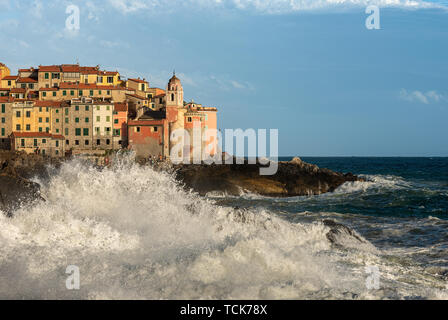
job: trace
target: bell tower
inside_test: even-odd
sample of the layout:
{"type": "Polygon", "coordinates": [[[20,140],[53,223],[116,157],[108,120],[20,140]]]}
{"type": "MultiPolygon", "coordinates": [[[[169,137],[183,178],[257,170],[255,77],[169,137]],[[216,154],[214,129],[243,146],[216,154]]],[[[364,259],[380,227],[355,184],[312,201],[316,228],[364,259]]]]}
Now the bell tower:
{"type": "Polygon", "coordinates": [[[172,107],[183,108],[184,97],[183,94],[183,88],[180,79],[176,77],[175,72],[173,72],[173,76],[169,81],[167,86],[166,95],[166,107],[172,107]]]}

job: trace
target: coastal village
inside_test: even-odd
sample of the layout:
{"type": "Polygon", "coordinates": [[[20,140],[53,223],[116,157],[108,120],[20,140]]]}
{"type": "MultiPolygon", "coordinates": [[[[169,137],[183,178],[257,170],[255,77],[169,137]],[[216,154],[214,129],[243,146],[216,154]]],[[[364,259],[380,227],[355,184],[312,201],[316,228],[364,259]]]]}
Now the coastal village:
{"type": "Polygon", "coordinates": [[[63,157],[71,155],[104,155],[111,151],[120,149],[133,150],[137,157],[161,159],[170,159],[172,150],[179,150],[175,157],[184,157],[183,153],[192,154],[193,142],[184,139],[193,139],[194,133],[200,132],[202,148],[208,147],[212,155],[216,150],[217,140],[215,135],[210,137],[204,134],[210,130],[217,131],[217,107],[205,107],[193,101],[185,102],[181,80],[174,74],[169,80],[165,89],[151,87],[148,81],[138,78],[123,78],[118,71],[106,71],[97,66],[81,66],[77,64],[69,64],[32,67],[25,69],[19,69],[17,75],[11,75],[11,71],[4,63],[0,63],[0,149],[40,154],[51,157],[63,157]],[[173,133],[179,129],[187,133],[181,140],[173,133]],[[182,144],[182,148],[173,148],[180,140],[182,144]]]}

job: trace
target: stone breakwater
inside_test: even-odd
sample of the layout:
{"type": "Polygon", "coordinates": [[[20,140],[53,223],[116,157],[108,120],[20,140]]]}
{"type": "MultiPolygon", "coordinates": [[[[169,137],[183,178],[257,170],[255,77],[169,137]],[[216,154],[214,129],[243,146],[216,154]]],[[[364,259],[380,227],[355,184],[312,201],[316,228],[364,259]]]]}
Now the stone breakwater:
{"type": "MultiPolygon", "coordinates": [[[[358,177],[350,173],[346,174],[334,172],[327,169],[322,169],[314,165],[306,163],[297,157],[289,162],[279,162],[277,174],[270,176],[260,176],[259,171],[261,164],[249,164],[215,165],[172,165],[166,162],[153,164],[146,163],[141,165],[151,165],[157,170],[172,172],[176,178],[186,189],[193,190],[201,195],[205,195],[210,192],[221,192],[225,194],[238,196],[243,192],[249,192],[265,196],[282,197],[317,195],[333,191],[346,182],[361,181],[358,177]]],[[[15,209],[22,205],[35,201],[43,200],[40,194],[40,185],[29,180],[35,176],[42,180],[49,177],[48,167],[58,168],[62,160],[31,154],[0,151],[0,210],[10,216],[15,209]]]]}

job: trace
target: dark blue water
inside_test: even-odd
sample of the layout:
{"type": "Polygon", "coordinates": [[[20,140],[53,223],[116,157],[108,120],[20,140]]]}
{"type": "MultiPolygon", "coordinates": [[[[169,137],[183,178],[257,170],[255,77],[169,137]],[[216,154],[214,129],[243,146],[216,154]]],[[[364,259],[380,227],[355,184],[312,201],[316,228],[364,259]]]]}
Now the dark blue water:
{"type": "MultiPolygon", "coordinates": [[[[446,285],[448,291],[448,158],[385,158],[337,157],[333,158],[303,157],[303,161],[339,172],[350,172],[365,178],[366,182],[346,183],[334,192],[316,196],[309,196],[278,199],[246,194],[235,198],[229,197],[219,200],[220,203],[245,208],[259,208],[270,212],[292,223],[313,225],[328,219],[352,228],[381,252],[380,256],[384,264],[381,268],[386,269],[391,278],[397,277],[403,270],[411,270],[413,284],[418,292],[418,281],[424,281],[427,286],[440,288],[446,285]],[[397,266],[388,269],[392,260],[397,266]]],[[[410,278],[404,277],[398,282],[407,287],[410,278]]],[[[390,285],[391,290],[399,284],[392,279],[390,285]]],[[[292,157],[278,159],[282,161],[290,161],[292,157]]]]}
{"type": "MultiPolygon", "coordinates": [[[[339,172],[350,172],[372,180],[373,183],[365,185],[366,189],[361,188],[357,190],[354,187],[352,192],[343,197],[326,197],[326,201],[310,202],[303,203],[302,208],[313,212],[327,210],[344,213],[351,213],[368,215],[404,217],[426,217],[430,216],[448,220],[448,158],[381,158],[371,157],[367,158],[351,157],[322,158],[316,157],[303,157],[304,161],[339,172]]],[[[293,158],[280,158],[280,161],[287,161],[293,158]]],[[[319,200],[323,197],[315,197],[319,200]]]]}

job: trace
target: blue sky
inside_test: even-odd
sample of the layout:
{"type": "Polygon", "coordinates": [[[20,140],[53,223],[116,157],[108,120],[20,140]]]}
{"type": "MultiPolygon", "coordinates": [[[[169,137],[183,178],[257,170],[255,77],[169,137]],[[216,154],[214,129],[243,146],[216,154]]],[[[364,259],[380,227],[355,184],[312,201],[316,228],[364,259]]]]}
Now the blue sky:
{"type": "Polygon", "coordinates": [[[219,128],[279,128],[279,154],[284,155],[315,156],[448,156],[448,1],[362,0],[98,0],[49,1],[0,0],[0,61],[7,64],[15,74],[18,67],[79,62],[84,65],[100,65],[104,68],[118,70],[126,77],[145,77],[152,86],[164,87],[174,68],[183,82],[186,100],[192,99],[205,105],[219,107],[219,128]],[[79,6],[81,13],[81,25],[78,33],[65,31],[66,8],[70,3],[79,6]],[[381,30],[367,30],[365,7],[370,4],[380,5],[381,13],[381,30]]]}

